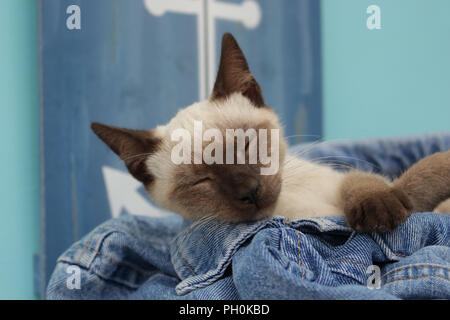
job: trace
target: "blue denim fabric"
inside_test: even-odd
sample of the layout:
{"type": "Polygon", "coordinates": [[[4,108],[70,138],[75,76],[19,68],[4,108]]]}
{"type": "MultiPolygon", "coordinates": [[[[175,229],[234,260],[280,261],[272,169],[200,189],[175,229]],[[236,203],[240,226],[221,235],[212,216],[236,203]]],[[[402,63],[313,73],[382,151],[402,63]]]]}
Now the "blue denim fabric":
{"type": "MultiPolygon", "coordinates": [[[[429,298],[450,299],[450,215],[429,213],[415,213],[394,231],[380,234],[363,234],[355,232],[347,226],[343,217],[327,217],[292,221],[279,217],[256,222],[235,224],[210,221],[192,224],[175,215],[159,218],[125,216],[105,222],[61,255],[47,288],[47,298],[52,299],[414,299],[429,298]],[[72,274],[67,272],[68,266],[78,266],[81,272],[81,289],[70,289],[67,284],[72,274]],[[377,289],[370,289],[367,284],[372,272],[367,272],[370,265],[379,266],[381,286],[377,289]]],[[[341,142],[299,147],[295,150],[312,159],[333,156],[334,161],[395,177],[420,158],[438,151],[450,149],[450,133],[407,138],[341,142]]]]}

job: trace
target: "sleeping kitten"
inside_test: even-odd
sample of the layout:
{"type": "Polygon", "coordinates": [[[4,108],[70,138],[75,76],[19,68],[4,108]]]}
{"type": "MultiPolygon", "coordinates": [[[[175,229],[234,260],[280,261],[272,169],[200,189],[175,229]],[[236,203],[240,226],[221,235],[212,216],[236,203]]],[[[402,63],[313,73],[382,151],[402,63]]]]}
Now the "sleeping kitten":
{"type": "MultiPolygon", "coordinates": [[[[287,149],[277,115],[265,102],[260,87],[250,72],[244,54],[231,34],[225,34],[223,38],[220,64],[212,95],[209,100],[196,103],[182,110],[166,125],[157,127],[153,130],[135,130],[118,128],[97,123],[92,123],[92,129],[125,163],[130,173],[144,184],[151,198],[158,204],[191,220],[212,216],[225,221],[248,221],[278,215],[292,219],[336,215],[345,215],[348,224],[355,229],[364,232],[391,230],[406,219],[413,210],[430,211],[439,203],[450,196],[450,152],[433,155],[421,161],[393,183],[378,175],[355,171],[344,173],[336,171],[327,166],[316,164],[287,153],[287,149]],[[218,163],[206,164],[174,163],[172,153],[178,142],[173,140],[172,132],[181,128],[194,135],[195,121],[200,121],[205,129],[217,129],[226,137],[226,129],[255,129],[258,133],[265,129],[270,133],[274,128],[279,130],[279,140],[274,150],[269,135],[267,145],[271,147],[268,156],[276,155],[279,162],[279,170],[269,175],[262,175],[260,170],[270,165],[259,160],[252,164],[222,164],[218,163]],[[424,189],[424,181],[433,187],[424,189]]],[[[234,145],[228,150],[227,144],[237,142],[233,139],[219,145],[215,152],[223,151],[224,159],[229,152],[235,161],[238,152],[234,145]]],[[[245,141],[245,158],[249,158],[251,140],[248,136],[245,141]]],[[[204,140],[202,145],[191,154],[202,153],[208,145],[204,140]]]]}

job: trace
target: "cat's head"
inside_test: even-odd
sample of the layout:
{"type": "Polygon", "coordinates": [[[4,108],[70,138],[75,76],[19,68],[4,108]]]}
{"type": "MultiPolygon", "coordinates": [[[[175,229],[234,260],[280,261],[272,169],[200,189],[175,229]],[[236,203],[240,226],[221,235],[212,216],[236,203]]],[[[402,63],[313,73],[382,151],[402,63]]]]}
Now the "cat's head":
{"type": "Polygon", "coordinates": [[[119,128],[96,123],[92,123],[92,129],[125,163],[130,173],[144,184],[151,198],[160,205],[189,219],[195,220],[212,215],[224,221],[243,221],[256,220],[272,215],[281,189],[281,172],[286,146],[278,118],[272,109],[265,105],[260,87],[250,72],[244,54],[231,34],[224,34],[222,41],[222,48],[219,68],[213,91],[209,100],[196,103],[179,111],[169,123],[151,130],[135,130],[119,128]]]}

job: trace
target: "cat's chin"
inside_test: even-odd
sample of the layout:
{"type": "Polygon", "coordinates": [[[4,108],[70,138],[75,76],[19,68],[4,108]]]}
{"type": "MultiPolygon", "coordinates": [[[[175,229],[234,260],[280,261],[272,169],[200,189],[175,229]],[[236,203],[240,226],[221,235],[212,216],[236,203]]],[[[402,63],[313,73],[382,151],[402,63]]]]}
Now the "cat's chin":
{"type": "Polygon", "coordinates": [[[197,221],[213,219],[221,222],[232,223],[238,223],[253,222],[266,219],[273,217],[275,212],[276,202],[269,204],[262,208],[249,208],[237,210],[228,211],[224,212],[217,212],[213,215],[204,213],[206,214],[199,215],[198,212],[195,216],[188,212],[180,213],[180,215],[186,219],[194,222],[197,221]]]}
{"type": "Polygon", "coordinates": [[[229,212],[217,215],[217,220],[225,222],[237,223],[252,222],[266,219],[272,217],[274,213],[276,202],[274,202],[268,205],[267,203],[263,208],[251,208],[229,212]]]}
{"type": "MultiPolygon", "coordinates": [[[[223,212],[217,216],[217,219],[222,221],[238,223],[241,222],[249,222],[261,220],[269,218],[274,216],[275,209],[277,204],[281,189],[281,186],[277,179],[276,183],[272,182],[270,188],[264,191],[255,204],[251,204],[247,205],[238,204],[236,208],[227,212],[223,212]]],[[[265,189],[263,184],[262,189],[265,189]]]]}

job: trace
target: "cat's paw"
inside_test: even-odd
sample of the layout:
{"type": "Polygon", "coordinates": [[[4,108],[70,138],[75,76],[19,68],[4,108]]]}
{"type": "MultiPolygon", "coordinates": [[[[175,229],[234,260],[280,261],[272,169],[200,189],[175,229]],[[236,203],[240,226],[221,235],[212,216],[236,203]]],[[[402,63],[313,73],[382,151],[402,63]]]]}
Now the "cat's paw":
{"type": "Polygon", "coordinates": [[[344,209],[347,222],[349,226],[358,231],[363,232],[383,232],[392,230],[407,219],[411,213],[413,206],[408,196],[401,190],[394,188],[389,188],[385,190],[372,192],[365,194],[361,194],[359,198],[354,200],[346,205],[344,209]]]}

